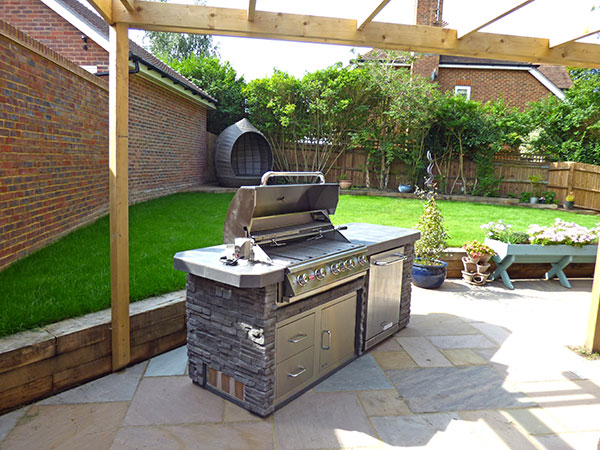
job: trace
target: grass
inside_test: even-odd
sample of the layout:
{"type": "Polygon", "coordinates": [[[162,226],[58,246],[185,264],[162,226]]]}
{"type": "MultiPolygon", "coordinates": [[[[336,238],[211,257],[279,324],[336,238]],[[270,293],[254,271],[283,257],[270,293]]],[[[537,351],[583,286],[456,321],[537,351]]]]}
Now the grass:
{"type": "MultiPolygon", "coordinates": [[[[0,273],[0,336],[6,335],[65,319],[104,309],[110,307],[109,217],[105,217],[66,236],[55,243],[17,262],[0,273]]],[[[132,301],[184,288],[186,274],[173,269],[173,255],[179,251],[221,244],[224,219],[232,194],[181,193],[135,205],[130,208],[130,296],[132,301]]],[[[451,236],[450,246],[460,246],[466,241],[485,237],[478,225],[494,220],[502,219],[523,231],[529,223],[550,224],[556,216],[590,227],[600,220],[595,216],[578,215],[559,211],[441,201],[439,203],[451,236]]],[[[420,200],[357,196],[341,196],[334,223],[363,222],[414,228],[422,211],[422,204],[420,200]]]]}
{"type": "Polygon", "coordinates": [[[582,346],[568,346],[569,349],[576,353],[580,356],[588,360],[600,360],[600,354],[596,352],[592,352],[590,351],[586,348],[582,346]]]}

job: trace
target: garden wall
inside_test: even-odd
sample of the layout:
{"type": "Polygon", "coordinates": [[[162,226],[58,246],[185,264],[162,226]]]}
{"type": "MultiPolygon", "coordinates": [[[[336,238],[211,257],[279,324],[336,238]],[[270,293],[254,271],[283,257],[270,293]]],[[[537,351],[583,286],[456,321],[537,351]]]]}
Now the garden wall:
{"type": "Polygon", "coordinates": [[[600,211],[600,166],[573,162],[557,162],[550,164],[549,173],[549,188],[557,192],[557,198],[564,200],[567,195],[572,192],[575,197],[575,206],[581,208],[589,209],[600,211]]]}
{"type": "MultiPolygon", "coordinates": [[[[108,94],[107,79],[94,76],[43,45],[4,22],[0,21],[0,212],[0,270],[16,260],[56,240],[62,236],[108,212],[108,94]]],[[[206,108],[163,89],[137,75],[130,75],[129,186],[130,203],[162,196],[206,181],[206,108]]]]}

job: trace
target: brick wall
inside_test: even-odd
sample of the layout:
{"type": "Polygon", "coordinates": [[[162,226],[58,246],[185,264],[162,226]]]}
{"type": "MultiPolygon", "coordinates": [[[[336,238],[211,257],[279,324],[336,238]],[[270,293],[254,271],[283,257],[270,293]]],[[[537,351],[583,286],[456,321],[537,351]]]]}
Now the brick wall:
{"type": "Polygon", "coordinates": [[[19,30],[55,51],[78,65],[90,65],[97,66],[99,71],[108,71],[108,55],[105,50],[89,38],[85,44],[82,39],[82,33],[45,5],[39,0],[1,0],[0,5],[0,18],[4,21],[9,23],[19,30]],[[88,50],[83,50],[85,45],[88,50]]]}
{"type": "MultiPolygon", "coordinates": [[[[91,75],[66,59],[0,20],[0,269],[82,225],[89,223],[108,211],[108,96],[106,79],[91,75]]],[[[130,177],[129,190],[131,203],[164,195],[206,181],[206,108],[161,88],[137,75],[130,78],[130,177]]]]}
{"type": "Polygon", "coordinates": [[[528,102],[536,101],[551,94],[545,87],[526,70],[499,70],[442,68],[439,69],[438,81],[440,88],[444,91],[453,91],[456,85],[466,85],[471,86],[471,99],[484,102],[501,96],[509,105],[523,109],[528,102]]]}

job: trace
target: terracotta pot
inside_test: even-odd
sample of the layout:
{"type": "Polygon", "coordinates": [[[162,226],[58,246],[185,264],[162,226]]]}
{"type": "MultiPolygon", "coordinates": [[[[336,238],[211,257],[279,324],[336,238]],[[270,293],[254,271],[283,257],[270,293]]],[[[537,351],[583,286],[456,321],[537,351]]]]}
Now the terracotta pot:
{"type": "Polygon", "coordinates": [[[490,266],[490,264],[477,264],[477,273],[480,274],[485,274],[489,268],[490,266]]]}
{"type": "Polygon", "coordinates": [[[491,274],[486,273],[482,274],[477,274],[473,275],[473,283],[477,285],[484,285],[487,281],[487,280],[490,275],[491,274]]]}
{"type": "Polygon", "coordinates": [[[341,189],[349,189],[352,185],[352,181],[350,180],[340,180],[339,183],[341,189]]]}
{"type": "Polygon", "coordinates": [[[464,269],[466,272],[475,273],[477,269],[477,263],[469,258],[467,257],[462,257],[462,261],[464,266],[464,269]]]}
{"type": "Polygon", "coordinates": [[[471,282],[473,281],[473,276],[476,274],[466,271],[462,271],[462,275],[464,280],[470,283],[471,282]]]}
{"type": "Polygon", "coordinates": [[[492,255],[490,254],[485,254],[481,255],[479,260],[479,264],[487,264],[492,257],[492,255]]]}

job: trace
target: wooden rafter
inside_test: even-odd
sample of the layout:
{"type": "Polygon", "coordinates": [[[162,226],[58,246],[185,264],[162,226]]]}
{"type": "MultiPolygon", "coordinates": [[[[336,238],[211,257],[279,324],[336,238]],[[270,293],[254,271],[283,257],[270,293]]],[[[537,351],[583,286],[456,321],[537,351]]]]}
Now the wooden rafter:
{"type": "Polygon", "coordinates": [[[121,4],[129,11],[134,11],[135,5],[135,0],[120,0],[121,4]]]}
{"type": "Polygon", "coordinates": [[[360,31],[364,29],[375,17],[390,1],[391,0],[382,0],[378,6],[369,14],[366,17],[357,19],[357,30],[360,31]]]}
{"type": "MultiPolygon", "coordinates": [[[[457,38],[461,39],[505,17],[535,0],[511,0],[509,9],[504,8],[502,12],[493,11],[489,14],[483,14],[476,23],[472,23],[465,26],[457,28],[457,38]]],[[[482,2],[483,7],[488,8],[489,4],[486,2],[482,2]]]]}
{"type": "Polygon", "coordinates": [[[249,4],[247,14],[247,20],[249,21],[253,21],[255,16],[256,6],[256,0],[249,0],[249,4]]]}
{"type": "Polygon", "coordinates": [[[112,0],[88,0],[89,4],[96,10],[107,23],[111,24],[113,23],[112,16],[113,15],[112,0]]]}
{"type": "Polygon", "coordinates": [[[113,19],[117,22],[129,23],[132,28],[159,31],[182,32],[326,43],[365,47],[488,58],[584,67],[600,67],[600,45],[575,43],[549,49],[548,39],[475,32],[459,40],[456,36],[456,30],[436,27],[373,22],[361,31],[356,30],[356,20],[260,11],[255,14],[254,22],[248,22],[246,10],[142,1],[136,1],[136,11],[130,12],[123,9],[114,12],[113,19]]]}
{"type": "Polygon", "coordinates": [[[563,26],[554,33],[554,36],[549,39],[549,44],[550,48],[566,44],[591,35],[600,32],[600,8],[591,13],[589,19],[584,23],[577,23],[572,26],[563,26]]]}

